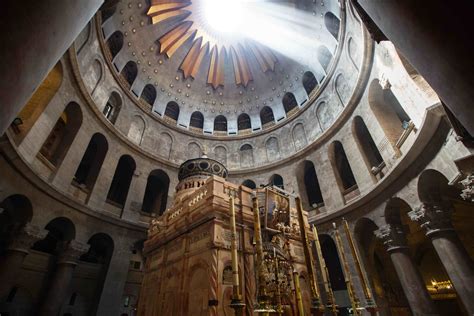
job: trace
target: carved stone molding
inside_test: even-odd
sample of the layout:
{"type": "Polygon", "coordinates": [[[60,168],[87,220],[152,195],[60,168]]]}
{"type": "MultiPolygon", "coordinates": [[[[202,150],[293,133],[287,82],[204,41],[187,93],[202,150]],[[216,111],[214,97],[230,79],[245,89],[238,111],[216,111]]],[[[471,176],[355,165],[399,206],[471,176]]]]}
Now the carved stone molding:
{"type": "Polygon", "coordinates": [[[409,217],[414,221],[418,223],[423,228],[426,230],[426,235],[428,236],[435,233],[446,231],[452,231],[453,227],[451,221],[452,208],[448,207],[439,205],[423,203],[416,209],[408,213],[409,217]]]}
{"type": "Polygon", "coordinates": [[[459,183],[463,185],[461,196],[464,200],[466,200],[472,202],[474,202],[474,174],[470,173],[472,174],[467,175],[467,177],[463,180],[459,183]]]}
{"type": "Polygon", "coordinates": [[[72,241],[63,242],[58,245],[58,259],[57,264],[71,264],[76,265],[81,255],[87,253],[91,245],[85,244],[74,240],[70,240],[72,241]]]}
{"type": "Polygon", "coordinates": [[[45,238],[48,232],[48,231],[31,224],[27,223],[19,233],[18,235],[13,238],[8,247],[9,250],[21,251],[24,252],[29,253],[29,250],[33,244],[37,241],[45,238]]]}
{"type": "Polygon", "coordinates": [[[402,225],[397,225],[387,224],[374,231],[375,236],[383,242],[386,247],[388,252],[394,251],[398,249],[404,249],[408,248],[406,239],[406,235],[402,225]]]}

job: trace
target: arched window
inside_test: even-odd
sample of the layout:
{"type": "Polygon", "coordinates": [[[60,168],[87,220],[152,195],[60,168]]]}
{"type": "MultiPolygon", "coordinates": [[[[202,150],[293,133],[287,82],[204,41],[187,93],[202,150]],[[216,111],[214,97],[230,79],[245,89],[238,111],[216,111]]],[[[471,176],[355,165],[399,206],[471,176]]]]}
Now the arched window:
{"type": "Polygon", "coordinates": [[[287,92],[283,97],[282,102],[286,113],[288,113],[293,109],[297,107],[298,105],[297,101],[293,93],[289,92],[287,92]]]}
{"type": "Polygon", "coordinates": [[[161,216],[166,209],[167,202],[168,196],[169,184],[170,180],[167,174],[162,170],[153,170],[148,177],[148,178],[142,205],[142,211],[148,213],[154,213],[161,216]]]}
{"type": "Polygon", "coordinates": [[[304,73],[302,79],[303,86],[305,90],[308,95],[315,89],[318,84],[318,82],[316,78],[312,72],[308,71],[304,73]]]}
{"type": "Polygon", "coordinates": [[[338,39],[340,24],[340,20],[331,12],[327,12],[324,17],[324,19],[325,25],[327,29],[336,40],[338,39]]]}
{"type": "Polygon", "coordinates": [[[15,134],[19,135],[15,138],[19,143],[23,140],[51,100],[57,92],[62,83],[63,75],[62,66],[59,61],[48,74],[47,76],[33,94],[26,105],[23,108],[17,117],[21,120],[21,125],[17,126],[13,124],[11,125],[15,129],[15,134]]]}
{"type": "Polygon", "coordinates": [[[216,146],[214,149],[214,155],[215,159],[225,165],[227,164],[227,149],[223,146],[216,146]]]}
{"type": "Polygon", "coordinates": [[[279,174],[275,174],[271,176],[270,181],[270,185],[272,185],[278,187],[282,189],[284,189],[284,182],[282,177],[279,174]]]}
{"type": "Polygon", "coordinates": [[[114,176],[107,195],[107,202],[123,207],[127,198],[128,193],[129,189],[136,166],[134,159],[128,155],[123,155],[119,160],[115,171],[114,176]]]}
{"type": "Polygon", "coordinates": [[[117,4],[119,3],[119,0],[106,0],[102,5],[99,10],[100,10],[102,20],[102,24],[103,23],[114,14],[117,8],[117,4]]]}
{"type": "Polygon", "coordinates": [[[103,110],[103,113],[106,118],[114,125],[116,121],[120,112],[122,104],[122,100],[120,96],[117,92],[113,91],[110,96],[103,110]]]}
{"type": "Polygon", "coordinates": [[[172,101],[171,101],[166,105],[164,116],[169,118],[175,121],[177,121],[179,116],[180,111],[179,106],[176,102],[172,101]]]}
{"type": "Polygon", "coordinates": [[[33,245],[32,249],[43,252],[51,254],[56,254],[59,243],[74,240],[76,233],[75,226],[71,220],[65,217],[57,217],[49,222],[44,228],[49,232],[44,239],[38,241],[33,245]]]}
{"type": "Polygon", "coordinates": [[[370,172],[374,175],[380,172],[382,167],[383,159],[364,121],[360,116],[356,116],[353,121],[352,129],[357,142],[358,146],[362,153],[366,164],[370,172]]]}
{"type": "Polygon", "coordinates": [[[193,112],[190,119],[190,126],[196,129],[202,130],[204,125],[204,117],[202,113],[198,111],[194,112],[193,112]]]}
{"type": "Polygon", "coordinates": [[[242,181],[242,185],[250,189],[256,189],[256,185],[255,182],[249,179],[242,181]]]}
{"type": "Polygon", "coordinates": [[[332,55],[328,48],[325,46],[319,46],[317,52],[317,58],[319,62],[324,69],[326,73],[327,73],[329,66],[330,63],[333,56],[332,55]]]}
{"type": "Polygon", "coordinates": [[[123,47],[123,36],[122,32],[117,30],[111,35],[107,41],[107,46],[108,46],[113,60],[115,57],[120,51],[123,47]]]}
{"type": "Polygon", "coordinates": [[[251,129],[251,121],[249,115],[243,113],[238,116],[238,128],[239,132],[241,130],[251,129]]]}
{"type": "Polygon", "coordinates": [[[374,79],[369,86],[369,105],[377,120],[381,126],[389,142],[390,142],[394,148],[398,140],[405,130],[409,126],[410,118],[398,101],[397,99],[390,89],[382,89],[378,79],[374,79]]]}
{"type": "Polygon", "coordinates": [[[40,149],[40,154],[50,162],[53,166],[58,167],[61,163],[70,147],[82,123],[82,113],[79,105],[74,102],[70,102],[66,107],[64,111],[61,115],[47,138],[40,149]]]}
{"type": "Polygon", "coordinates": [[[108,144],[107,139],[103,135],[99,133],[95,133],[92,137],[87,148],[75,173],[74,177],[73,182],[78,185],[83,185],[88,191],[92,190],[99,173],[107,152],[108,150],[108,144]]]}
{"type": "Polygon", "coordinates": [[[131,61],[129,61],[124,67],[121,72],[120,74],[121,74],[129,85],[131,87],[133,84],[137,76],[138,72],[137,64],[135,62],[131,61]]]}
{"type": "Polygon", "coordinates": [[[135,115],[131,118],[131,122],[129,130],[127,135],[129,139],[133,141],[135,144],[140,145],[143,140],[144,135],[146,127],[146,124],[144,118],[139,115],[135,115]]]}
{"type": "Polygon", "coordinates": [[[336,175],[336,179],[339,186],[341,190],[344,195],[348,193],[357,189],[357,184],[342,144],[338,141],[334,141],[330,146],[329,151],[329,156],[331,163],[336,175]]]}
{"type": "Polygon", "coordinates": [[[226,117],[222,115],[219,115],[215,118],[214,123],[214,131],[222,132],[226,132],[228,129],[227,125],[227,121],[226,117]]]}
{"type": "Polygon", "coordinates": [[[141,95],[141,99],[142,99],[147,103],[151,105],[153,105],[156,99],[157,95],[157,93],[155,87],[151,84],[147,84],[144,88],[141,95]]]}
{"type": "Polygon", "coordinates": [[[272,110],[270,107],[266,106],[262,108],[262,109],[260,112],[260,117],[262,126],[263,126],[270,123],[274,123],[275,121],[274,115],[272,110]]]}
{"type": "Polygon", "coordinates": [[[305,161],[304,166],[304,182],[308,200],[310,206],[314,208],[319,207],[324,205],[324,201],[322,195],[317,175],[315,169],[314,164],[310,161],[305,161]]]}

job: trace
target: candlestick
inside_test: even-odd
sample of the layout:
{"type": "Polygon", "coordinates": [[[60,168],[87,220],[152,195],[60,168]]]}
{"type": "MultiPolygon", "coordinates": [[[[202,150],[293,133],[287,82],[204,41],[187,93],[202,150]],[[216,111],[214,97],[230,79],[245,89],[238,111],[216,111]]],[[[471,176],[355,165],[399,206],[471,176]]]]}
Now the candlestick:
{"type": "Polygon", "coordinates": [[[305,260],[311,292],[312,297],[310,310],[314,316],[318,316],[322,315],[324,311],[324,307],[321,303],[319,290],[317,285],[316,276],[314,272],[313,259],[307,235],[306,227],[303,214],[303,210],[300,198],[296,197],[295,199],[298,216],[299,223],[304,253],[305,260]]]}
{"type": "Polygon", "coordinates": [[[264,316],[267,316],[271,309],[269,305],[269,299],[267,294],[265,285],[266,283],[265,276],[264,257],[260,218],[258,203],[258,199],[255,195],[252,199],[253,203],[254,223],[254,235],[256,250],[256,268],[258,284],[257,307],[255,312],[260,313],[264,316]]]}
{"type": "Polygon", "coordinates": [[[333,223],[334,230],[336,242],[336,247],[338,251],[340,258],[342,262],[342,265],[344,272],[345,281],[348,293],[350,299],[353,312],[354,315],[362,315],[360,306],[359,305],[359,300],[356,295],[353,286],[349,266],[347,261],[341,239],[335,223],[333,223]]]}
{"type": "Polygon", "coordinates": [[[345,234],[351,249],[352,255],[356,264],[357,270],[359,275],[366,300],[367,305],[365,308],[369,311],[371,315],[376,315],[377,307],[372,297],[372,295],[368,285],[368,281],[366,275],[363,270],[362,267],[359,255],[354,242],[353,237],[349,228],[348,222],[344,218],[343,221],[345,234]]]}
{"type": "Polygon", "coordinates": [[[233,291],[232,300],[230,305],[234,310],[236,316],[243,316],[243,309],[245,305],[242,300],[239,283],[238,261],[237,238],[236,225],[235,214],[234,197],[231,196],[229,199],[229,207],[231,215],[230,217],[231,223],[231,250],[232,264],[233,286],[233,291]]]}
{"type": "Polygon", "coordinates": [[[338,312],[337,307],[335,300],[334,293],[333,293],[329,278],[329,273],[326,265],[325,260],[322,254],[318,233],[315,225],[313,225],[312,228],[315,241],[316,252],[318,260],[322,275],[327,297],[327,303],[326,305],[331,311],[336,316],[338,312]]]}
{"type": "Polygon", "coordinates": [[[293,272],[293,279],[295,290],[295,295],[297,303],[298,315],[300,316],[304,316],[304,309],[301,292],[299,280],[299,276],[298,272],[294,271],[293,272]]]}
{"type": "Polygon", "coordinates": [[[276,249],[277,248],[273,247],[274,258],[275,272],[276,292],[276,296],[277,306],[276,311],[278,315],[284,314],[283,313],[281,297],[281,294],[279,280],[279,274],[278,276],[279,270],[278,259],[276,253],[276,249]]]}

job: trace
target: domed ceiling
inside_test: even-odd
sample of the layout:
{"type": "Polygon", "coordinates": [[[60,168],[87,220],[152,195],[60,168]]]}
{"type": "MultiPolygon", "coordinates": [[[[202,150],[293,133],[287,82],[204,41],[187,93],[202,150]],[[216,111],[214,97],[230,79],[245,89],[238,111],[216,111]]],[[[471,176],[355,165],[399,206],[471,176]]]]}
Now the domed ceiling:
{"type": "Polygon", "coordinates": [[[113,16],[103,16],[103,32],[117,70],[127,77],[129,61],[136,62],[137,79],[132,83],[130,89],[138,97],[154,88],[157,96],[152,105],[154,114],[165,116],[166,106],[172,101],[179,109],[179,117],[175,117],[177,126],[189,129],[192,113],[201,112],[204,121],[201,133],[215,134],[214,121],[219,116],[225,116],[227,127],[221,135],[237,135],[240,128],[242,113],[247,114],[244,128],[256,133],[270,125],[283,124],[285,119],[310,103],[311,96],[315,94],[329,73],[338,45],[341,11],[337,0],[262,1],[258,0],[202,0],[188,1],[151,0],[151,3],[139,2],[120,2],[113,16]],[[117,53],[113,52],[118,30],[122,34],[123,48],[117,53]]]}

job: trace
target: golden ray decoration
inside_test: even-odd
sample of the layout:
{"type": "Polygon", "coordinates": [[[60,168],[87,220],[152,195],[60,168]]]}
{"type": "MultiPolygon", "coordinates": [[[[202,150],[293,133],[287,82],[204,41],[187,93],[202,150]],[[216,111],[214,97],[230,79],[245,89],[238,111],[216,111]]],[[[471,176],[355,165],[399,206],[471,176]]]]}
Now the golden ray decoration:
{"type": "Polygon", "coordinates": [[[190,77],[195,78],[198,74],[199,70],[205,59],[210,61],[207,71],[207,83],[215,89],[225,84],[225,65],[228,57],[233,66],[235,84],[246,87],[253,79],[249,58],[255,58],[262,72],[274,71],[277,59],[270,49],[257,43],[244,40],[222,43],[219,36],[215,36],[212,30],[207,30],[206,25],[202,20],[202,14],[192,13],[200,8],[201,3],[197,0],[193,2],[186,0],[182,1],[152,0],[147,14],[151,19],[153,24],[158,24],[175,20],[173,28],[158,39],[161,54],[165,54],[169,58],[189,40],[192,44],[189,49],[179,67],[185,79],[190,77]]]}

